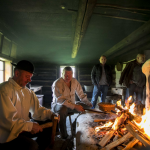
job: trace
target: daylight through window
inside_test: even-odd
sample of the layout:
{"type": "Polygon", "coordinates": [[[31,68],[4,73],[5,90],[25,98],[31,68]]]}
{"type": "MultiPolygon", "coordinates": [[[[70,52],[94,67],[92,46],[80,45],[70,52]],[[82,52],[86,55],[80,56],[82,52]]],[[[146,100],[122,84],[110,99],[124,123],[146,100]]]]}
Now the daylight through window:
{"type": "MultiPolygon", "coordinates": [[[[60,66],[60,78],[62,75],[62,73],[63,69],[67,66],[60,66]]],[[[75,66],[69,66],[72,68],[73,72],[73,76],[75,79],[75,66]]]]}
{"type": "Polygon", "coordinates": [[[2,61],[0,61],[0,83],[4,82],[4,62],[2,61]]]}

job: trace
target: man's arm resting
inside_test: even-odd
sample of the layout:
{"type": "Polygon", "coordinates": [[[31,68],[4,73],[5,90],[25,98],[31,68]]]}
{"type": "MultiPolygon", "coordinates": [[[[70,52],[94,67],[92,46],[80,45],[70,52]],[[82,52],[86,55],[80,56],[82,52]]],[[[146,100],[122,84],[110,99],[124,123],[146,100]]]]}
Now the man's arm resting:
{"type": "Polygon", "coordinates": [[[36,122],[34,122],[32,127],[31,134],[35,134],[39,132],[42,132],[43,130],[41,126],[36,122]]]}

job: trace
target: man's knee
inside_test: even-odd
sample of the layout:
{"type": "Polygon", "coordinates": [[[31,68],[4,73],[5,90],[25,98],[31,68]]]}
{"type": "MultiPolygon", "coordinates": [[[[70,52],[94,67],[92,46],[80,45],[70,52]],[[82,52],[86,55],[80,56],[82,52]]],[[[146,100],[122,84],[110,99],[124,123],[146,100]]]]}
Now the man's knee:
{"type": "Polygon", "coordinates": [[[58,113],[60,116],[67,115],[68,113],[68,108],[65,106],[61,105],[59,108],[58,113]]]}

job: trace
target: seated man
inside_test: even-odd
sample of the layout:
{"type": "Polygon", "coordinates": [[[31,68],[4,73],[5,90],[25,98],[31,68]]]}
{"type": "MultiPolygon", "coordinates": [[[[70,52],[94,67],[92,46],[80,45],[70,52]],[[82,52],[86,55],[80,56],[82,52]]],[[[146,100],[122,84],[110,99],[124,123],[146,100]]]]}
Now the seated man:
{"type": "Polygon", "coordinates": [[[14,73],[14,76],[8,80],[8,81],[1,84],[0,85],[0,150],[4,149],[6,150],[12,148],[10,149],[21,150],[45,150],[45,148],[49,145],[51,137],[51,132],[52,128],[48,128],[44,129],[43,130],[39,124],[41,124],[50,121],[56,115],[49,109],[44,108],[40,105],[38,99],[33,91],[27,88],[26,85],[29,82],[31,82],[31,78],[33,75],[34,71],[34,67],[32,63],[26,60],[22,60],[16,64],[12,64],[15,65],[14,73]],[[29,117],[29,111],[31,114],[32,118],[40,121],[39,123],[35,122],[36,121],[32,122],[29,117]],[[33,137],[38,137],[36,141],[32,140],[33,137]]]}
{"type": "Polygon", "coordinates": [[[71,67],[65,67],[63,70],[62,77],[58,79],[55,81],[54,82],[52,86],[53,96],[52,110],[60,115],[60,120],[59,125],[62,139],[66,139],[68,136],[66,128],[66,118],[68,113],[71,112],[76,112],[74,113],[80,112],[84,112],[84,108],[88,108],[92,107],[92,105],[87,98],[86,94],[84,94],[81,86],[78,81],[74,78],[72,78],[72,76],[73,72],[71,67]],[[75,103],[75,93],[77,94],[79,98],[82,102],[75,103]]]}

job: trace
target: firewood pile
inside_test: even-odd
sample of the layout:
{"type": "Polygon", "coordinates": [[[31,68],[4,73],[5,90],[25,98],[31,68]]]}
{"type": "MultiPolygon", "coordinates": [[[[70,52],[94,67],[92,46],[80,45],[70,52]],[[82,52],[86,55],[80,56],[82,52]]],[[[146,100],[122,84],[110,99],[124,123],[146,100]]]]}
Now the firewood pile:
{"type": "MultiPolygon", "coordinates": [[[[99,122],[99,126],[96,126],[95,129],[95,133],[96,135],[99,139],[99,143],[98,143],[101,148],[101,150],[108,150],[112,149],[127,150],[132,149],[132,150],[138,147],[139,148],[143,146],[148,147],[146,146],[150,146],[150,134],[148,135],[141,124],[146,122],[145,117],[143,121],[143,116],[138,115],[134,113],[135,106],[134,102],[131,106],[130,102],[129,104],[130,98],[127,103],[125,108],[123,108],[119,102],[118,102],[116,106],[117,114],[117,118],[114,120],[100,119],[102,120],[94,120],[95,122],[99,122]]],[[[149,127],[150,125],[150,123],[145,126],[149,127]]],[[[147,129],[150,130],[150,128],[147,129]]]]}

